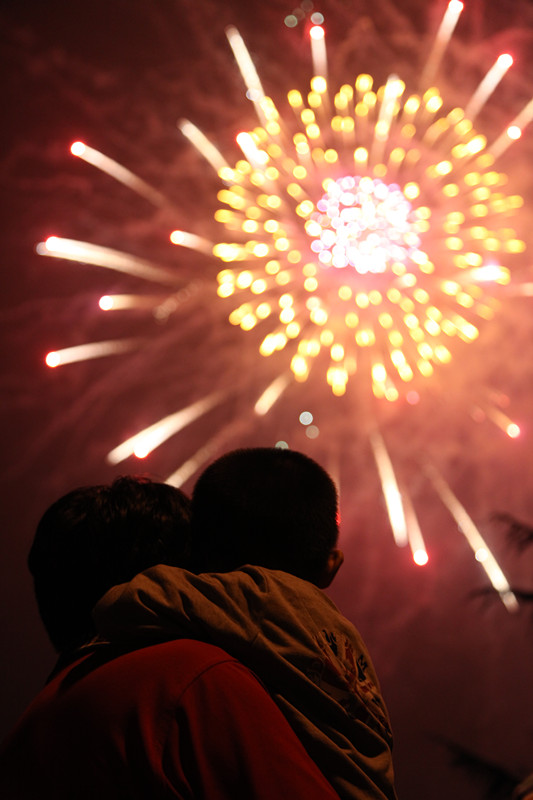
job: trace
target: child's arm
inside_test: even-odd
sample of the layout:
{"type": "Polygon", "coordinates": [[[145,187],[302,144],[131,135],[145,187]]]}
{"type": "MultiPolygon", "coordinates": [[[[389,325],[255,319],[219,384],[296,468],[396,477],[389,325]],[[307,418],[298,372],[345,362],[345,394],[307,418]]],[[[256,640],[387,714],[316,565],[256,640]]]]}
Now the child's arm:
{"type": "Polygon", "coordinates": [[[98,634],[112,641],[143,643],[178,638],[198,638],[224,646],[221,640],[227,637],[249,643],[257,634],[257,624],[263,614],[266,586],[259,573],[255,579],[243,572],[197,575],[178,568],[160,565],[141,573],[128,583],[113,587],[99,602],[93,612],[98,634]]]}

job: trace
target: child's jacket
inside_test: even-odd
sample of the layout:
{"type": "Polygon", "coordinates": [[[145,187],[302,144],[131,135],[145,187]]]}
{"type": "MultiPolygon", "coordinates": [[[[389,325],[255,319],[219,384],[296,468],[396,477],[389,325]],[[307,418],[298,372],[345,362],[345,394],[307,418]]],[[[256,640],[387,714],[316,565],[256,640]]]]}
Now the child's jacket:
{"type": "Polygon", "coordinates": [[[359,633],[321,590],[309,582],[286,573],[247,565],[234,572],[196,575],[175,567],[157,566],[135,577],[131,582],[112,588],[97,605],[94,614],[99,635],[113,642],[142,646],[158,641],[179,638],[197,639],[215,644],[253,670],[262,681],[290,723],[312,758],[341,797],[359,800],[391,800],[395,797],[391,751],[392,739],[388,717],[371,660],[359,633]]]}

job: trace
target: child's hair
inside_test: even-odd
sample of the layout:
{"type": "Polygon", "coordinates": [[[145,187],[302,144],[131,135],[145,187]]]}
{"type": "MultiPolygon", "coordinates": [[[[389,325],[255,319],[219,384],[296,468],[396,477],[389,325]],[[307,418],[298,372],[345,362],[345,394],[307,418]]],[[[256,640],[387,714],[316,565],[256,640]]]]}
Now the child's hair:
{"type": "Polygon", "coordinates": [[[207,468],[197,481],[192,498],[192,566],[197,571],[229,571],[247,563],[285,571],[314,582],[318,579],[338,538],[338,501],[336,487],[327,472],[312,459],[296,451],[277,448],[253,448],[233,451],[221,457],[207,468]]]}

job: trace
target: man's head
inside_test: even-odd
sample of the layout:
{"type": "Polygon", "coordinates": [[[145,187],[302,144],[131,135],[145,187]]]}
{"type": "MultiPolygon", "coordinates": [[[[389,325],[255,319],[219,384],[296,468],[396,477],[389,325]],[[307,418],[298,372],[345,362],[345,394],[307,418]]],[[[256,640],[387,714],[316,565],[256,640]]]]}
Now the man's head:
{"type": "Polygon", "coordinates": [[[109,484],[78,488],[53,503],[40,520],[28,559],[28,565],[33,577],[39,611],[53,645],[58,651],[77,646],[95,634],[91,614],[93,607],[108,589],[117,584],[128,581],[141,571],[160,563],[186,567],[190,549],[190,501],[180,490],[165,484],[139,478],[122,477],[109,484]]]}
{"type": "Polygon", "coordinates": [[[335,485],[323,468],[303,454],[286,449],[272,448],[254,448],[233,451],[221,457],[207,468],[197,481],[192,497],[192,540],[193,566],[199,571],[229,571],[247,563],[285,571],[324,587],[328,585],[342,562],[342,553],[336,549],[338,534],[338,500],[335,485]]]}

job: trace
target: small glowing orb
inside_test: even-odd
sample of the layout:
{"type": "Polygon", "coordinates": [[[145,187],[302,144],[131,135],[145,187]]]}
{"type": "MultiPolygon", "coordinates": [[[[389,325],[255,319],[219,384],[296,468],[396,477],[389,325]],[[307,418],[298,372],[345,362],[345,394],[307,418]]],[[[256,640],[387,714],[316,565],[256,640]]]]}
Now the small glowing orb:
{"type": "Polygon", "coordinates": [[[53,236],[49,236],[44,243],[46,250],[52,252],[59,249],[61,243],[59,237],[53,236]]]}
{"type": "Polygon", "coordinates": [[[388,185],[377,179],[373,180],[369,177],[346,176],[329,182],[327,190],[316,205],[316,211],[311,212],[306,230],[313,239],[311,249],[323,266],[339,268],[352,267],[360,274],[385,272],[392,263],[406,261],[421,241],[414,231],[411,219],[412,207],[397,184],[388,185]]]}
{"type": "Polygon", "coordinates": [[[133,453],[135,457],[139,459],[143,459],[147,457],[151,451],[150,445],[146,442],[139,442],[135,447],[133,453]]]}
{"type": "Polygon", "coordinates": [[[507,129],[507,135],[510,139],[514,140],[518,140],[521,136],[522,132],[521,128],[517,125],[510,125],[507,129]]]}
{"type": "Polygon", "coordinates": [[[498,65],[502,68],[507,69],[513,64],[513,57],[509,54],[501,54],[497,60],[498,65]]]}
{"type": "Polygon", "coordinates": [[[276,442],[275,447],[279,449],[289,449],[289,446],[287,442],[282,440],[278,440],[280,441],[276,442]]]}
{"type": "Polygon", "coordinates": [[[106,311],[112,309],[114,304],[113,299],[109,296],[105,295],[100,298],[99,302],[99,306],[102,310],[106,311]]]}
{"type": "Polygon", "coordinates": [[[71,146],[70,150],[72,154],[79,157],[83,155],[86,149],[86,147],[84,143],[80,141],[75,141],[71,146]]]}
{"type": "Polygon", "coordinates": [[[311,412],[305,411],[300,414],[299,419],[300,423],[305,426],[310,425],[313,421],[313,416],[311,412]]]}
{"type": "Polygon", "coordinates": [[[413,554],[413,559],[414,563],[420,566],[423,566],[427,564],[429,560],[429,557],[426,551],[421,549],[417,549],[413,554]]]}
{"type": "Polygon", "coordinates": [[[317,25],[314,25],[310,30],[310,37],[315,40],[319,40],[324,38],[325,35],[324,30],[321,26],[317,25]]]}
{"type": "Polygon", "coordinates": [[[185,238],[184,236],[184,232],[179,230],[176,230],[171,232],[170,237],[169,237],[171,242],[178,245],[183,243],[185,238]]]}
{"type": "Polygon", "coordinates": [[[476,550],[475,555],[476,560],[481,563],[487,560],[489,554],[486,548],[482,547],[481,547],[476,550]]]}
{"type": "Polygon", "coordinates": [[[513,423],[509,423],[511,424],[508,424],[506,429],[506,433],[509,437],[510,438],[518,438],[521,432],[520,428],[517,424],[513,423]]]}
{"type": "Polygon", "coordinates": [[[309,425],[306,429],[306,436],[311,439],[316,439],[319,435],[319,430],[317,426],[315,425],[309,425]]]}
{"type": "Polygon", "coordinates": [[[46,355],[45,360],[46,365],[51,368],[54,368],[60,365],[61,361],[60,355],[55,351],[51,351],[46,355]]]}

